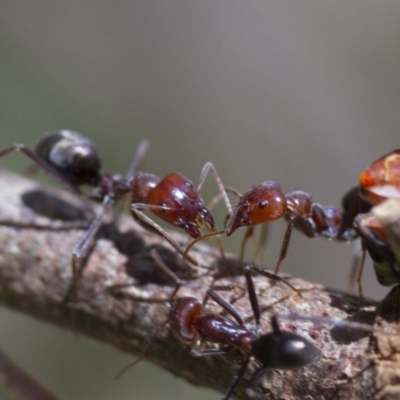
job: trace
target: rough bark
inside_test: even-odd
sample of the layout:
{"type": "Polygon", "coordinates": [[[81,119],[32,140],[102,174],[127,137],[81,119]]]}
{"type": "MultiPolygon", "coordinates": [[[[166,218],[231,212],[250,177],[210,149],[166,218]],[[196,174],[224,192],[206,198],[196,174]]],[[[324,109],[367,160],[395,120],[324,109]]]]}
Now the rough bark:
{"type": "MultiPolygon", "coordinates": [[[[170,267],[183,279],[188,280],[178,295],[191,294],[202,299],[214,278],[217,284],[246,284],[234,258],[221,260],[218,251],[204,244],[196,246],[191,253],[202,267],[195,267],[188,264],[160,237],[138,226],[130,216],[120,216],[105,224],[81,274],[73,328],[77,332],[105,342],[135,357],[140,356],[156,328],[157,332],[148,350],[147,359],[194,384],[213,388],[223,392],[241,361],[240,352],[231,352],[226,356],[197,358],[191,355],[190,350],[171,335],[167,325],[161,326],[168,316],[168,299],[175,285],[155,264],[148,251],[155,248],[170,267]]],[[[321,356],[313,363],[301,369],[287,372],[272,370],[267,372],[259,387],[271,399],[400,399],[399,379],[400,337],[396,322],[398,311],[398,294],[395,290],[378,309],[374,302],[368,302],[360,310],[358,299],[297,278],[291,278],[290,283],[303,291],[301,297],[283,284],[258,276],[255,284],[263,311],[262,332],[269,331],[269,315],[295,313],[303,315],[341,318],[373,324],[378,313],[380,317],[373,333],[348,329],[331,328],[315,322],[280,319],[281,328],[294,331],[310,339],[321,351],[321,356]]],[[[0,222],[0,303],[5,306],[68,329],[72,329],[72,308],[65,301],[71,282],[71,252],[84,233],[85,217],[88,213],[88,205],[71,195],[52,191],[17,175],[2,171],[0,175],[0,222]],[[60,229],[66,221],[81,224],[81,229],[60,229]]],[[[248,298],[244,296],[234,304],[239,310],[253,324],[248,298]]],[[[245,398],[243,389],[246,385],[245,378],[235,393],[237,398],[245,398]]],[[[170,233],[183,247],[187,242],[187,237],[174,233],[170,233]]],[[[221,312],[210,300],[206,307],[211,310],[221,312]]],[[[233,293],[222,294],[230,299],[233,293]]]]}

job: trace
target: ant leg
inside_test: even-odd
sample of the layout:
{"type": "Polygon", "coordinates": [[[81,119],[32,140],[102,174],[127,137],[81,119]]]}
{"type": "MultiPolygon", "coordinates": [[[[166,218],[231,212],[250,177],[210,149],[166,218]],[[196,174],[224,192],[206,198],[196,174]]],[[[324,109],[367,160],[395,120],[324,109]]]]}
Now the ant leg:
{"type": "MultiPolygon", "coordinates": [[[[150,252],[151,256],[155,262],[161,269],[165,273],[175,281],[176,285],[173,291],[167,301],[171,304],[174,298],[179,290],[186,282],[178,278],[176,274],[167,266],[158,253],[154,248],[150,252]]],[[[152,344],[155,337],[158,332],[169,320],[167,319],[161,324],[155,328],[151,335],[141,356],[125,366],[116,374],[115,379],[119,379],[125,372],[136,365],[146,357],[152,344]]],[[[221,353],[225,355],[225,352],[221,353]]]]}
{"type": "Polygon", "coordinates": [[[239,265],[242,265],[244,260],[245,250],[248,241],[252,236],[253,238],[254,226],[250,226],[246,228],[245,236],[244,234],[241,244],[239,258],[239,265]]]}
{"type": "Polygon", "coordinates": [[[60,221],[42,222],[36,221],[28,222],[24,222],[13,220],[3,219],[5,220],[0,220],[0,225],[4,226],[8,226],[22,228],[32,228],[38,230],[63,231],[67,230],[86,229],[89,227],[90,221],[60,221]]]}
{"type": "Polygon", "coordinates": [[[225,191],[233,194],[240,198],[242,198],[243,195],[239,192],[236,188],[228,186],[229,187],[225,187],[225,191]]]}
{"type": "Polygon", "coordinates": [[[43,170],[51,176],[57,181],[64,187],[71,192],[80,196],[84,195],[81,190],[69,181],[56,169],[39,156],[36,152],[30,149],[23,144],[14,144],[14,145],[1,151],[0,152],[0,158],[4,156],[13,151],[20,151],[28,157],[37,165],[43,170]]]}
{"type": "Polygon", "coordinates": [[[214,291],[212,289],[208,289],[207,293],[209,297],[210,297],[227,312],[235,319],[240,326],[245,326],[245,324],[243,319],[238,311],[229,303],[220,296],[214,291]]]}
{"type": "Polygon", "coordinates": [[[352,295],[353,289],[357,281],[358,272],[359,268],[362,254],[362,247],[361,240],[356,240],[353,247],[353,257],[350,270],[348,287],[347,288],[347,293],[352,295]]]}
{"type": "Polygon", "coordinates": [[[222,194],[217,194],[219,195],[214,196],[211,200],[206,206],[206,207],[210,212],[223,198],[222,194]]]}
{"type": "Polygon", "coordinates": [[[72,291],[72,301],[75,306],[77,304],[78,296],[78,286],[79,276],[81,269],[85,262],[94,244],[95,239],[98,232],[103,222],[104,215],[112,208],[115,203],[115,201],[106,196],[103,202],[103,208],[99,214],[95,218],[90,225],[89,228],[83,237],[77,245],[73,251],[72,258],[72,271],[73,275],[72,286],[70,290],[67,295],[67,301],[72,291]]]}
{"type": "Polygon", "coordinates": [[[220,230],[222,231],[212,231],[205,234],[197,238],[192,240],[187,246],[184,251],[183,256],[183,258],[187,258],[189,256],[187,255],[189,251],[194,245],[203,240],[206,238],[222,234],[226,233],[225,232],[225,230],[220,230]]]}
{"type": "Polygon", "coordinates": [[[248,292],[249,298],[255,321],[257,326],[260,326],[261,315],[260,308],[257,296],[255,289],[254,282],[251,275],[251,269],[248,265],[244,269],[248,292]]]}
{"type": "MultiPolygon", "coordinates": [[[[159,254],[155,248],[150,251],[150,255],[157,266],[169,277],[175,282],[175,286],[171,294],[167,299],[152,298],[145,298],[129,296],[132,300],[137,302],[156,303],[166,303],[172,304],[172,302],[180,288],[187,283],[185,280],[181,280],[168,266],[162,259],[159,254]]],[[[128,288],[134,285],[131,283],[127,283],[123,284],[119,284],[110,286],[106,289],[111,292],[117,291],[121,289],[128,288]]]]}
{"type": "Polygon", "coordinates": [[[190,353],[196,357],[202,357],[211,356],[222,355],[226,355],[227,351],[226,347],[225,349],[208,349],[198,350],[192,349],[190,353]]]}
{"type": "Polygon", "coordinates": [[[270,224],[266,223],[262,225],[259,239],[254,258],[253,262],[256,264],[260,264],[261,262],[260,261],[264,253],[267,246],[268,236],[269,236],[270,224]]]}
{"type": "Polygon", "coordinates": [[[238,384],[243,377],[247,369],[249,361],[250,361],[250,357],[248,357],[237,372],[233,377],[221,400],[228,400],[231,396],[236,388],[238,384]]]}
{"type": "Polygon", "coordinates": [[[155,262],[166,275],[173,279],[176,285],[168,300],[169,303],[171,304],[172,301],[181,287],[186,284],[186,281],[179,279],[177,275],[172,271],[162,259],[156,249],[152,249],[150,252],[151,257],[152,257],[155,262]]]}
{"type": "MultiPolygon", "coordinates": [[[[246,294],[247,289],[241,285],[237,284],[216,285],[212,284],[211,283],[210,289],[214,291],[228,291],[236,293],[229,299],[229,303],[232,305],[245,296],[246,294]]],[[[204,306],[208,300],[208,295],[206,295],[203,301],[203,308],[204,306]]]]}
{"type": "MultiPolygon", "coordinates": [[[[132,203],[131,206],[131,210],[136,217],[146,226],[154,230],[165,239],[169,242],[171,246],[189,262],[195,266],[199,265],[197,261],[189,255],[188,256],[180,246],[168,233],[152,220],[143,213],[139,209],[145,208],[150,209],[157,207],[158,206],[151,206],[146,204],[140,203],[132,203]]],[[[165,209],[165,207],[160,207],[161,209],[165,209]]]]}
{"type": "Polygon", "coordinates": [[[201,173],[200,172],[199,182],[197,187],[197,191],[199,192],[207,176],[210,171],[215,180],[221,195],[223,199],[227,209],[229,215],[232,214],[233,209],[221,180],[219,175],[215,167],[211,162],[207,162],[203,167],[201,173]]]}
{"type": "MultiPolygon", "coordinates": [[[[215,167],[211,162],[207,162],[203,167],[199,178],[199,182],[197,188],[197,192],[199,192],[209,172],[212,174],[220,192],[220,195],[212,199],[212,208],[216,203],[216,199],[223,199],[228,212],[229,217],[232,214],[233,210],[225,189],[223,185],[220,177],[215,167]]],[[[217,244],[221,254],[221,258],[225,260],[225,252],[222,241],[218,235],[217,240],[217,244]]]]}
{"type": "Polygon", "coordinates": [[[280,268],[281,264],[286,257],[289,244],[291,235],[293,229],[294,223],[294,219],[295,218],[291,217],[288,222],[288,223],[284,236],[282,244],[279,258],[276,266],[274,272],[276,274],[278,273],[280,268]]]}
{"type": "Polygon", "coordinates": [[[143,139],[139,144],[136,150],[136,152],[132,162],[127,172],[125,177],[127,182],[131,183],[135,174],[138,170],[142,163],[148,150],[149,146],[149,141],[145,139],[143,139]]]}
{"type": "Polygon", "coordinates": [[[165,321],[155,328],[151,334],[149,339],[140,357],[136,358],[136,359],[129,363],[120,370],[118,372],[114,377],[115,381],[121,378],[129,369],[135,366],[140,362],[145,359],[148,354],[148,353],[156,335],[161,328],[168,323],[168,320],[165,320],[165,321]]]}
{"type": "Polygon", "coordinates": [[[34,163],[29,166],[25,168],[24,169],[22,173],[25,176],[31,178],[36,175],[39,169],[39,166],[36,164],[34,163]]]}
{"type": "Polygon", "coordinates": [[[265,270],[259,266],[255,265],[251,265],[247,267],[255,272],[268,278],[276,281],[281,282],[287,285],[301,297],[301,290],[298,289],[285,279],[274,273],[269,272],[265,270]]]}
{"type": "Polygon", "coordinates": [[[246,388],[245,392],[247,397],[252,400],[266,400],[266,396],[260,392],[256,391],[254,388],[255,385],[261,378],[265,373],[267,369],[268,368],[259,368],[254,372],[249,381],[248,387],[246,388]]]}
{"type": "Polygon", "coordinates": [[[359,295],[360,303],[362,304],[364,301],[362,286],[362,278],[365,261],[366,255],[366,250],[367,249],[363,248],[361,257],[358,269],[357,280],[358,291],[359,295]]]}
{"type": "MultiPolygon", "coordinates": [[[[279,314],[279,319],[284,319],[294,321],[301,321],[325,325],[341,329],[351,329],[363,331],[368,332],[374,332],[374,326],[366,323],[353,321],[344,320],[340,318],[329,318],[317,316],[308,316],[300,315],[292,313],[293,314],[279,314]]],[[[281,332],[280,328],[279,328],[276,315],[273,316],[274,322],[271,318],[271,324],[275,333],[281,332]]]]}

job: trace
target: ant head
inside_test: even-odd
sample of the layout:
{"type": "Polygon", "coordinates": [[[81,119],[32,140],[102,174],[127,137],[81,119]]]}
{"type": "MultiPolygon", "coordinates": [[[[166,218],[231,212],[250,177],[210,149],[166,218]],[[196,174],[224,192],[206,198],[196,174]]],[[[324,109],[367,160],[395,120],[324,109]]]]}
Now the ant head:
{"type": "Polygon", "coordinates": [[[287,207],[286,199],[280,187],[276,182],[271,181],[267,181],[251,187],[249,191],[244,194],[237,205],[235,207],[232,214],[228,220],[226,226],[226,232],[228,236],[234,232],[238,228],[242,226],[248,226],[273,221],[283,216],[287,207]]]}
{"type": "Polygon", "coordinates": [[[375,161],[366,169],[362,172],[359,179],[360,187],[360,194],[365,200],[374,205],[379,203],[383,200],[391,197],[400,198],[400,148],[386,155],[375,161]]]}
{"type": "Polygon", "coordinates": [[[301,336],[297,334],[290,332],[281,331],[278,325],[276,317],[273,317],[271,322],[273,327],[273,331],[267,334],[261,336],[253,342],[252,349],[252,353],[257,360],[262,364],[262,368],[289,369],[293,369],[301,367],[313,361],[319,354],[319,350],[310,342],[301,336]]]}
{"type": "Polygon", "coordinates": [[[37,142],[35,149],[38,154],[53,166],[62,172],[72,184],[79,185],[77,186],[86,184],[92,186],[96,186],[99,182],[101,178],[101,162],[100,157],[93,143],[84,136],[77,132],[68,130],[61,130],[59,131],[51,132],[37,142]]]}
{"type": "Polygon", "coordinates": [[[200,236],[200,228],[204,220],[214,231],[214,220],[211,214],[207,209],[197,190],[194,186],[192,182],[183,175],[179,173],[170,173],[161,180],[149,193],[147,199],[147,204],[155,205],[165,207],[165,209],[155,209],[151,211],[165,221],[182,228],[192,237],[196,238],[200,236]]]}

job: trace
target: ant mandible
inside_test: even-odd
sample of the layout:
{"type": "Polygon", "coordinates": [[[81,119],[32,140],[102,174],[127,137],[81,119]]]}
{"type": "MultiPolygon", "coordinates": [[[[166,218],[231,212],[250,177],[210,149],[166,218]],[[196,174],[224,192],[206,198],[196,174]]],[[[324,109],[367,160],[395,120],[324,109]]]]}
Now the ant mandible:
{"type": "MultiPolygon", "coordinates": [[[[214,220],[199,194],[200,189],[210,171],[214,177],[228,208],[230,205],[213,163],[206,163],[202,169],[197,187],[182,174],[173,172],[161,179],[153,174],[138,172],[139,167],[147,151],[149,144],[147,140],[142,140],[139,144],[134,158],[125,176],[118,173],[102,174],[101,169],[101,161],[99,153],[94,145],[88,138],[77,132],[69,130],[62,130],[49,133],[39,140],[33,150],[22,144],[15,144],[5,149],[0,152],[0,158],[13,151],[20,151],[31,159],[37,165],[71,192],[102,203],[103,209],[92,221],[87,231],[73,251],[72,262],[73,280],[72,284],[73,302],[77,302],[78,274],[94,244],[95,238],[102,224],[104,216],[119,200],[127,195],[131,195],[131,212],[146,225],[154,229],[170,243],[180,254],[185,253],[177,242],[157,224],[139,210],[148,209],[163,220],[186,231],[192,238],[200,237],[200,230],[203,220],[214,230],[214,220]],[[84,185],[94,187],[91,193],[86,194],[79,188],[84,185]]],[[[192,264],[198,264],[193,258],[185,256],[192,264]]]]}
{"type": "MultiPolygon", "coordinates": [[[[246,243],[251,236],[255,225],[271,222],[283,217],[288,221],[282,244],[278,261],[273,273],[278,274],[281,264],[286,256],[293,227],[299,230],[308,237],[313,238],[319,235],[332,240],[350,241],[356,236],[352,229],[343,230],[341,237],[337,235],[342,222],[342,214],[339,208],[332,206],[323,206],[315,202],[310,194],[304,191],[296,190],[285,195],[279,184],[273,181],[266,181],[260,184],[252,186],[243,196],[234,191],[240,198],[232,213],[228,214],[224,230],[204,235],[206,237],[219,233],[225,233],[228,237],[238,228],[244,226],[248,227],[242,242],[239,259],[240,263],[243,261],[246,243]]],[[[188,246],[187,251],[200,239],[196,239],[188,246]]]]}
{"type": "Polygon", "coordinates": [[[298,368],[312,362],[319,354],[318,349],[306,339],[295,333],[281,330],[276,315],[271,318],[272,331],[265,334],[260,334],[260,327],[261,313],[249,267],[245,267],[245,274],[250,302],[256,324],[255,328],[247,328],[239,312],[213,290],[209,289],[207,294],[234,319],[229,319],[215,313],[205,312],[202,304],[196,297],[184,297],[173,301],[170,309],[169,322],[171,330],[175,337],[185,344],[192,344],[198,340],[221,345],[225,348],[197,350],[191,350],[195,356],[224,355],[232,347],[242,350],[245,354],[243,363],[239,370],[234,376],[221,400],[228,400],[245,373],[250,360],[254,358],[261,366],[252,375],[246,393],[251,398],[258,398],[259,393],[252,389],[267,369],[281,369],[285,370],[298,368]]]}
{"type": "Polygon", "coordinates": [[[345,211],[341,227],[338,234],[339,236],[352,225],[361,238],[363,250],[357,276],[357,281],[360,298],[363,299],[361,281],[365,258],[366,251],[368,252],[373,261],[374,269],[378,280],[380,284],[388,286],[399,282],[400,278],[400,273],[393,253],[389,245],[382,227],[373,216],[369,214],[370,209],[388,199],[395,198],[400,198],[400,148],[381,157],[372,163],[360,174],[359,181],[359,185],[349,191],[343,198],[343,203],[345,211]]]}

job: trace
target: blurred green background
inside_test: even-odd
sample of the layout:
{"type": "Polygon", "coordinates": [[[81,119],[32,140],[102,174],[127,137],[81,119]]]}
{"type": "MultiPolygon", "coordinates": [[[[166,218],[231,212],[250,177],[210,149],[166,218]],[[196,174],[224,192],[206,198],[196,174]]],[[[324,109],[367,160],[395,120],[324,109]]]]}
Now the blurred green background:
{"type": "MultiPolygon", "coordinates": [[[[142,1],[24,1],[0,2],[0,149],[16,141],[32,146],[36,139],[49,130],[63,128],[75,129],[92,138],[102,154],[106,171],[126,171],[140,138],[147,137],[152,144],[146,162],[146,170],[162,175],[172,171],[182,171],[195,182],[205,161],[214,161],[224,183],[244,192],[251,185],[268,179],[280,182],[284,190],[303,189],[312,193],[319,203],[339,205],[344,192],[357,183],[359,172],[373,160],[399,146],[400,66],[400,3],[396,1],[238,1],[184,0],[142,1]]],[[[118,382],[113,381],[114,373],[130,359],[109,348],[1,309],[0,345],[11,356],[63,399],[184,399],[219,398],[212,394],[186,386],[174,378],[142,363],[118,382]]],[[[329,242],[322,239],[310,240],[295,232],[282,270],[337,288],[346,289],[354,246],[329,242]]],[[[389,290],[378,286],[369,261],[363,277],[364,292],[369,297],[380,299],[389,290]]],[[[273,224],[267,262],[272,265],[277,258],[285,224],[279,221],[273,224]]],[[[22,171],[30,164],[21,154],[15,154],[1,160],[1,167],[22,171]]],[[[235,252],[243,232],[239,230],[227,245],[235,252]]],[[[211,182],[202,193],[209,200],[217,191],[211,182]]],[[[225,213],[222,206],[217,212],[220,224],[225,213]]]]}

